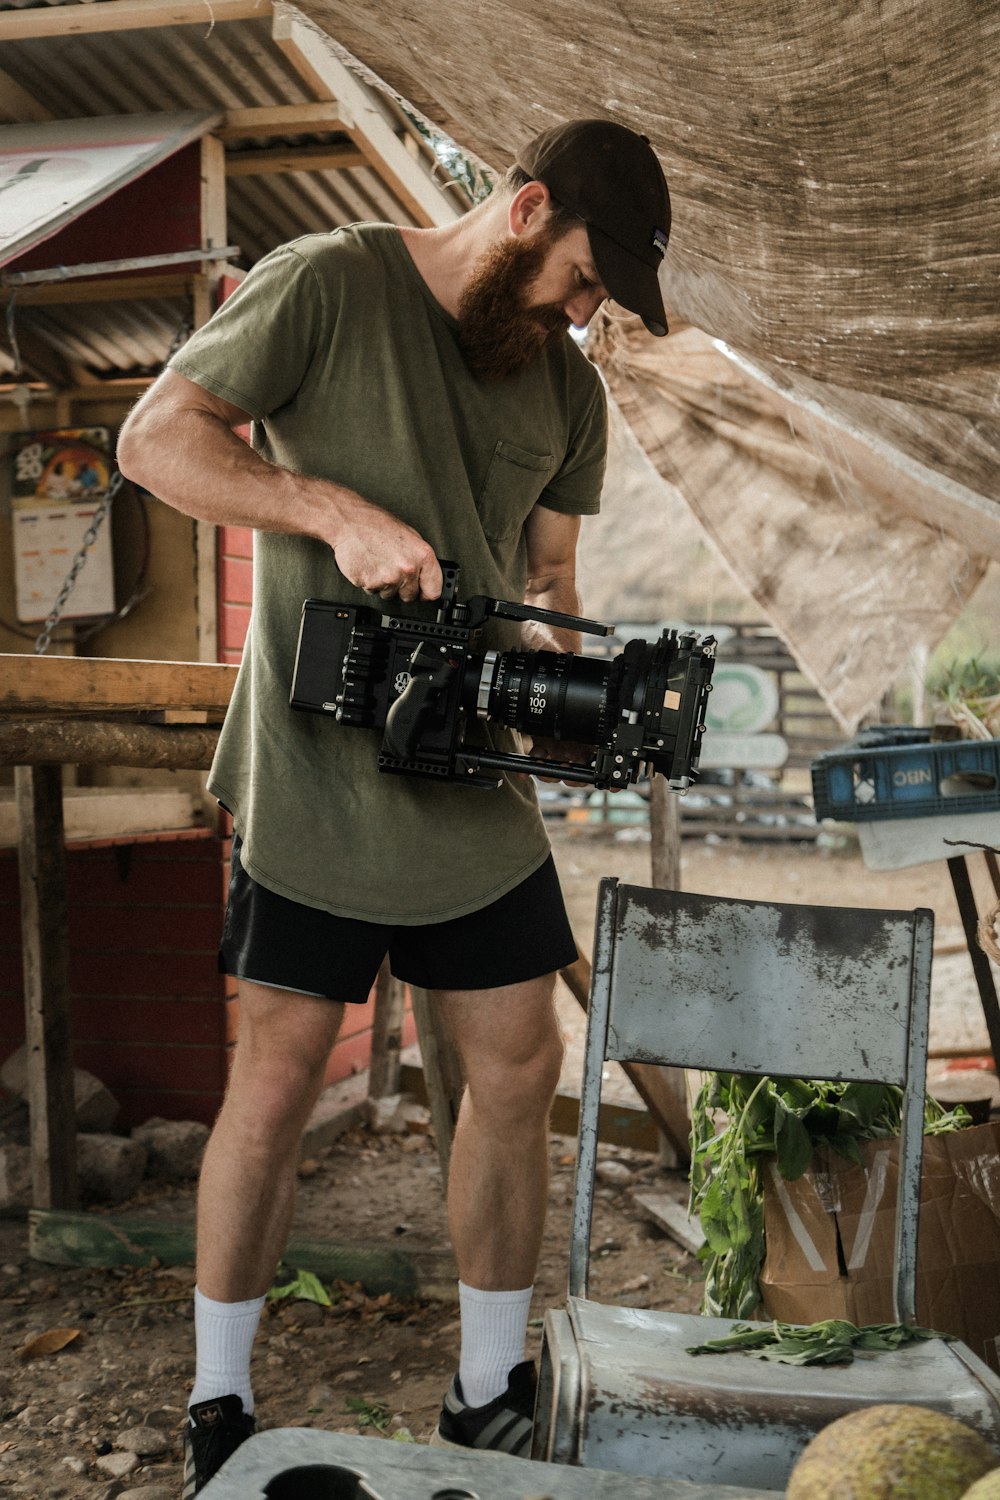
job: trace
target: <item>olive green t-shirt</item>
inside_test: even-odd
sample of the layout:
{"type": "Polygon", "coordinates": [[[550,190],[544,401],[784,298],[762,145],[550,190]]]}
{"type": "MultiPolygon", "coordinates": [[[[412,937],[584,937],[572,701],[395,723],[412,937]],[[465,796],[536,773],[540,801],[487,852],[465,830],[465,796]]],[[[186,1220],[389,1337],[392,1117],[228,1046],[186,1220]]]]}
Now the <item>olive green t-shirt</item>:
{"type": "MultiPolygon", "coordinates": [[[[396,228],[362,224],[299,239],[264,258],[220,310],[171,361],[171,368],[250,414],[254,450],[277,466],[344,484],[409,523],[443,556],[460,564],[459,594],[523,600],[526,576],[525,519],[536,502],[560,512],[586,514],[598,511],[606,444],[605,400],[597,372],[569,337],[516,376],[481,384],[467,371],[456,338],[456,323],[429,292],[396,228]]],[[[549,846],[530,777],[507,775],[498,791],[376,771],[381,731],[360,729],[288,707],[301,608],[306,597],[385,608],[341,575],[330,547],[312,538],[261,532],[255,536],[252,620],[240,671],[208,784],[231,813],[243,842],[242,861],[254,879],[281,895],[336,914],[385,923],[413,924],[457,917],[496,900],[544,862],[549,846]]],[[[488,649],[516,645],[518,625],[492,621],[483,640],[488,649]]],[[[485,726],[490,743],[517,750],[516,737],[503,727],[485,726]]],[[[393,604],[393,612],[434,617],[433,606],[393,604]]]]}

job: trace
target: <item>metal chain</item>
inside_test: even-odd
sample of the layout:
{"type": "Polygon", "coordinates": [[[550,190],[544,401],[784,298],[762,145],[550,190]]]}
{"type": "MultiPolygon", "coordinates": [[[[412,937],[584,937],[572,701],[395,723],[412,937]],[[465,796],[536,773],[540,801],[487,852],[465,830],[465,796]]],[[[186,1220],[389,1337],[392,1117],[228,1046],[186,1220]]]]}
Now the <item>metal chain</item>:
{"type": "Polygon", "coordinates": [[[43,627],[34,644],[34,654],[43,654],[48,650],[53,632],[59,622],[79,575],[86,563],[89,551],[96,541],[101,526],[111,506],[114,497],[124,482],[122,474],[117,470],[112,476],[91,523],[83,537],[81,546],[76,554],[51,611],[44,621],[43,627]]]}

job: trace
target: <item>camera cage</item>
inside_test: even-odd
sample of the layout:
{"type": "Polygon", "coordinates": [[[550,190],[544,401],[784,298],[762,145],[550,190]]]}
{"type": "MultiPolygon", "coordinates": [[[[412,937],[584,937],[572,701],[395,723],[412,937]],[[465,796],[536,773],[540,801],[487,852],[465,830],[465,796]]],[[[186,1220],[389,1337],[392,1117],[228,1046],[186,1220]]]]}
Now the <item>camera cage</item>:
{"type": "MultiPolygon", "coordinates": [[[[370,607],[310,598],[304,601],[290,696],[292,709],[331,716],[343,725],[384,730],[376,761],[379,772],[433,777],[485,788],[499,787],[502,772],[509,771],[599,788],[618,789],[660,770],[673,790],[684,792],[696,774],[715,653],[715,638],[666,628],[655,643],[633,638],[611,661],[569,652],[474,651],[488,620],[533,621],[600,637],[614,636],[614,625],[478,594],[461,603],[458,596],[459,565],[441,560],[443,586],[434,621],[398,615],[370,607]],[[594,721],[581,743],[593,746],[592,762],[558,761],[465,743],[468,722],[499,717],[489,710],[499,695],[496,679],[505,669],[520,694],[520,710],[529,716],[555,687],[587,695],[584,708],[594,721]]],[[[512,688],[505,722],[520,729],[512,688]]]]}

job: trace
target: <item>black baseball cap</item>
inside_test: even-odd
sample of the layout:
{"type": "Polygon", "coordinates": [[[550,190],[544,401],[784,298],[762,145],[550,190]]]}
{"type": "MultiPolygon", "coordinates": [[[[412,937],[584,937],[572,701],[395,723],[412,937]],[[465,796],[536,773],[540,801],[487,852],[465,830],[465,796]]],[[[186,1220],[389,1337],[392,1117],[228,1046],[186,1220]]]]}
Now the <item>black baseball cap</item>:
{"type": "Polygon", "coordinates": [[[553,127],[534,138],[519,153],[515,164],[532,179],[543,182],[555,200],[585,221],[595,266],[611,298],[639,316],[652,334],[662,336],[669,332],[657,276],[667,245],[671,224],[670,198],[663,171],[647,137],[607,119],[580,119],[553,127]]]}

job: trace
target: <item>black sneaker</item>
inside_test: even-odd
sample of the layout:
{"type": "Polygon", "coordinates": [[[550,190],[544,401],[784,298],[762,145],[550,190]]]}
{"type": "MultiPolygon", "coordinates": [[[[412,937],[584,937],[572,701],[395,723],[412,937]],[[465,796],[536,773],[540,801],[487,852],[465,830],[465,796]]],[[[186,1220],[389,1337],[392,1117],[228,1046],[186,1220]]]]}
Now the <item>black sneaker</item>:
{"type": "Polygon", "coordinates": [[[484,1406],[472,1407],[464,1403],[459,1376],[454,1377],[445,1398],[437,1428],[431,1439],[432,1445],[456,1448],[487,1449],[526,1458],[530,1456],[537,1378],[533,1363],[529,1359],[511,1369],[506,1390],[484,1406]]]}
{"type": "Polygon", "coordinates": [[[234,1394],[194,1404],[189,1410],[189,1421],[184,1432],[184,1464],[181,1500],[191,1500],[215,1475],[241,1444],[255,1432],[255,1418],[244,1412],[242,1399],[234,1394]]]}

